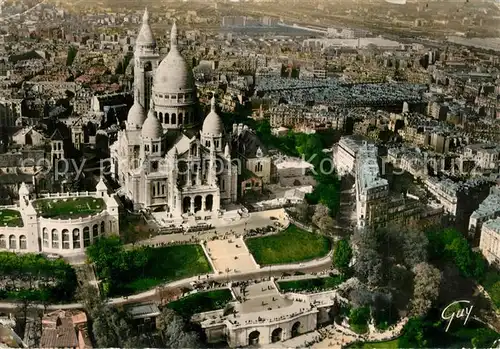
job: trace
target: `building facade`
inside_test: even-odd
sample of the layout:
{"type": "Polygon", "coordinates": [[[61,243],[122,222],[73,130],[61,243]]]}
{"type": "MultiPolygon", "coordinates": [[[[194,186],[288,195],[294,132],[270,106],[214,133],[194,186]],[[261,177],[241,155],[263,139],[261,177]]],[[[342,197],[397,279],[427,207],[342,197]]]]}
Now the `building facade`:
{"type": "Polygon", "coordinates": [[[483,224],[481,231],[480,245],[479,246],[480,250],[484,256],[490,264],[498,264],[500,261],[500,218],[496,218],[488,221],[483,224]]]}

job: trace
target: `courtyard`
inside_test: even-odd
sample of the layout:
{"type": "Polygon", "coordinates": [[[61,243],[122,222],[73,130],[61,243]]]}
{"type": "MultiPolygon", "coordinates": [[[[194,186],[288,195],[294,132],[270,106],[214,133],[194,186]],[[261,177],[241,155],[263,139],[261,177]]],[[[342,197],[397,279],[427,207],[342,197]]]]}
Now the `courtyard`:
{"type": "Polygon", "coordinates": [[[6,226],[9,227],[21,227],[23,226],[23,222],[20,211],[9,209],[0,209],[0,227],[6,226]]]}
{"type": "Polygon", "coordinates": [[[215,268],[219,272],[248,272],[257,270],[257,267],[249,251],[244,242],[243,238],[231,237],[227,239],[207,241],[206,248],[215,268]]]}
{"type": "Polygon", "coordinates": [[[85,217],[90,215],[94,215],[101,212],[106,209],[105,201],[101,198],[89,197],[67,197],[69,198],[46,199],[40,199],[33,202],[35,210],[44,218],[55,218],[64,219],[85,217]]]}
{"type": "Polygon", "coordinates": [[[324,257],[330,252],[332,246],[330,240],[324,236],[303,230],[294,225],[290,225],[287,229],[279,233],[261,237],[250,238],[245,240],[249,250],[259,265],[271,265],[302,262],[324,257]]]}

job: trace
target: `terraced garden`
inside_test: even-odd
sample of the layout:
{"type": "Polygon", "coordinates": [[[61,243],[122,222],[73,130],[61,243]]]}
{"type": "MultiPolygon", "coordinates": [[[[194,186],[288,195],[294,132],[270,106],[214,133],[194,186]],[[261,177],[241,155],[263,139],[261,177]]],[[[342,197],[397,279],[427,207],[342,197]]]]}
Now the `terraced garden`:
{"type": "Polygon", "coordinates": [[[21,214],[19,211],[11,209],[0,209],[0,227],[5,227],[3,226],[12,227],[23,227],[23,222],[21,214]]]}
{"type": "Polygon", "coordinates": [[[43,199],[34,201],[34,207],[41,216],[45,218],[56,218],[64,219],[85,217],[91,215],[97,214],[106,209],[105,201],[101,198],[87,197],[69,197],[71,198],[43,199]]]}

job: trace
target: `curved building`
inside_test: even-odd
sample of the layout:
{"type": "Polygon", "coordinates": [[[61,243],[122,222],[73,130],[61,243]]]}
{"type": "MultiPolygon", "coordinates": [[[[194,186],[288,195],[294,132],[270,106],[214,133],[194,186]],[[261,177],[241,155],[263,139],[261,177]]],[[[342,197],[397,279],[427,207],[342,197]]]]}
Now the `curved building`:
{"type": "Polygon", "coordinates": [[[13,252],[42,252],[66,256],[84,254],[85,248],[89,246],[101,236],[106,235],[119,235],[119,206],[114,196],[108,194],[108,189],[101,178],[94,192],[66,193],[54,193],[35,198],[31,196],[25,184],[20,185],[19,193],[20,201],[19,206],[0,207],[0,215],[19,216],[18,220],[10,220],[11,224],[0,226],[0,250],[7,250],[13,252]]]}

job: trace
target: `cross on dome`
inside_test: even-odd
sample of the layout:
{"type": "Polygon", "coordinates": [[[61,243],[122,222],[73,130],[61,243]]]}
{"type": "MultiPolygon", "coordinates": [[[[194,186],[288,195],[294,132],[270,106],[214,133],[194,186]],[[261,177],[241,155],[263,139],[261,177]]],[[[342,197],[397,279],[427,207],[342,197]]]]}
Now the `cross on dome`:
{"type": "Polygon", "coordinates": [[[211,99],[211,112],[216,112],[216,102],[215,95],[214,93],[211,99]]]}
{"type": "Polygon", "coordinates": [[[174,20],[171,31],[170,37],[171,47],[177,46],[177,42],[178,38],[177,37],[178,35],[176,21],[174,20]]]}

